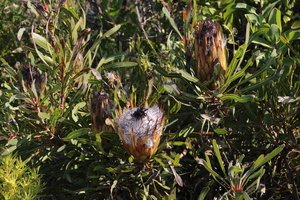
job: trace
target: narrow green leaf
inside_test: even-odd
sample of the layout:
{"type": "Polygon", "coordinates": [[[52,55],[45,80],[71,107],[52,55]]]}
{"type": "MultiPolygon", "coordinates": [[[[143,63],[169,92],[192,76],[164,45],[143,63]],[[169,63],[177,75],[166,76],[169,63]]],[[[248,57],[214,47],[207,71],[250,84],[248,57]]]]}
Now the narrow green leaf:
{"type": "MultiPolygon", "coordinates": [[[[247,62],[245,66],[240,70],[235,73],[229,78],[228,78],[229,80],[227,81],[230,81],[230,84],[236,80],[240,78],[245,76],[246,74],[246,70],[253,65],[253,58],[250,58],[247,62]]],[[[235,85],[230,88],[238,87],[237,86],[238,84],[235,85]]]]}
{"type": "Polygon", "coordinates": [[[250,95],[246,95],[230,94],[225,94],[223,95],[219,98],[223,101],[233,101],[237,102],[242,103],[252,102],[255,98],[254,96],[250,95]]]}
{"type": "Polygon", "coordinates": [[[184,70],[180,69],[175,71],[178,73],[184,78],[189,81],[194,83],[198,83],[199,81],[199,79],[195,78],[197,77],[192,76],[187,72],[184,70]]]}
{"type": "Polygon", "coordinates": [[[243,154],[241,155],[240,155],[237,162],[242,163],[242,162],[245,157],[245,155],[243,154]]]}
{"type": "Polygon", "coordinates": [[[171,188],[165,184],[158,181],[159,180],[153,179],[153,182],[157,183],[159,186],[166,190],[170,190],[171,188]]]}
{"type": "Polygon", "coordinates": [[[43,54],[42,52],[41,54],[41,50],[40,52],[36,47],[35,50],[40,59],[47,65],[45,66],[48,66],[55,63],[52,59],[52,58],[48,56],[43,54]]]}
{"type": "Polygon", "coordinates": [[[249,5],[245,3],[237,3],[235,7],[235,9],[244,9],[249,13],[257,14],[256,13],[256,8],[249,5]]]}
{"type": "Polygon", "coordinates": [[[154,67],[156,71],[164,76],[172,78],[181,78],[180,74],[176,73],[170,73],[162,67],[161,67],[157,65],[154,66],[154,67]]]}
{"type": "Polygon", "coordinates": [[[20,28],[17,34],[17,39],[20,41],[22,38],[23,34],[26,29],[24,28],[20,28]]]}
{"type": "MultiPolygon", "coordinates": [[[[241,85],[247,82],[252,80],[253,79],[254,79],[259,76],[270,67],[270,66],[274,60],[275,58],[274,57],[270,57],[267,62],[266,64],[253,74],[249,77],[243,80],[236,85],[237,86],[241,85]]],[[[244,87],[242,90],[245,89],[244,87]]]]}
{"type": "Polygon", "coordinates": [[[210,167],[208,168],[212,169],[212,167],[210,159],[208,155],[206,153],[205,155],[207,167],[210,167]]]}
{"type": "Polygon", "coordinates": [[[227,77],[226,81],[223,85],[221,89],[223,91],[225,91],[229,85],[230,85],[233,80],[233,75],[236,70],[237,69],[238,69],[241,62],[242,61],[248,45],[244,44],[240,46],[234,55],[233,59],[232,60],[229,65],[228,70],[226,74],[226,78],[227,77]]]}
{"type": "Polygon", "coordinates": [[[294,29],[300,29],[300,21],[296,21],[292,24],[291,28],[294,29]]]}
{"type": "Polygon", "coordinates": [[[270,37],[274,43],[277,43],[279,40],[280,35],[280,31],[279,27],[275,24],[271,24],[269,33],[270,37]]]}
{"type": "Polygon", "coordinates": [[[279,154],[284,148],[284,145],[281,145],[265,156],[264,155],[260,155],[258,159],[254,162],[250,169],[252,172],[257,170],[260,167],[271,160],[273,158],[279,154]]]}
{"type": "Polygon", "coordinates": [[[230,186],[228,185],[226,180],[219,175],[218,173],[213,170],[205,160],[203,160],[203,165],[207,171],[211,174],[216,181],[225,188],[228,187],[230,186]]]}
{"type": "Polygon", "coordinates": [[[269,153],[265,156],[264,161],[261,165],[262,165],[268,162],[276,156],[284,149],[285,145],[282,145],[278,147],[271,152],[269,153]]]}
{"type": "Polygon", "coordinates": [[[194,128],[190,126],[188,127],[183,129],[179,131],[178,135],[181,137],[186,137],[194,131],[194,128]]]}
{"type": "Polygon", "coordinates": [[[211,168],[207,162],[203,160],[203,165],[208,172],[211,173],[212,176],[221,180],[223,179],[220,175],[211,168]]]}
{"type": "Polygon", "coordinates": [[[207,195],[210,190],[210,186],[205,186],[207,187],[204,187],[201,191],[200,195],[198,196],[198,200],[205,200],[207,195]]]}
{"type": "Polygon", "coordinates": [[[266,6],[263,10],[262,12],[263,16],[267,19],[270,15],[271,12],[278,2],[280,2],[280,0],[278,0],[274,2],[266,5],[266,6]]]}
{"type": "Polygon", "coordinates": [[[61,7],[60,10],[61,8],[61,13],[62,13],[68,16],[65,18],[71,17],[75,19],[76,20],[80,19],[79,18],[78,14],[74,9],[70,7],[66,8],[67,7],[61,7]]]}
{"type": "Polygon", "coordinates": [[[255,171],[256,169],[262,165],[263,165],[264,157],[264,155],[260,155],[255,161],[251,167],[250,169],[252,169],[252,171],[255,171]]]}
{"type": "Polygon", "coordinates": [[[77,44],[76,43],[78,39],[78,32],[83,29],[83,19],[84,18],[80,17],[73,29],[72,32],[72,36],[73,44],[77,44]],[[80,28],[82,29],[79,29],[80,28]]]}
{"type": "Polygon", "coordinates": [[[74,139],[80,137],[89,133],[90,132],[90,128],[80,128],[82,129],[75,130],[70,133],[64,138],[62,139],[65,141],[71,141],[69,140],[74,139]]]}
{"type": "Polygon", "coordinates": [[[269,17],[269,24],[273,25],[271,24],[273,24],[277,25],[281,33],[282,29],[281,20],[281,11],[279,9],[275,8],[274,9],[273,8],[269,17]]]}
{"type": "Polygon", "coordinates": [[[268,48],[273,49],[273,47],[271,43],[271,42],[268,41],[261,37],[257,37],[253,39],[252,42],[252,43],[261,45],[268,48]]]}
{"type": "Polygon", "coordinates": [[[245,14],[246,19],[247,17],[248,22],[253,23],[251,24],[255,24],[255,25],[260,23],[259,18],[260,17],[256,14],[245,14]]]}
{"type": "Polygon", "coordinates": [[[51,45],[47,40],[47,39],[40,35],[36,33],[32,32],[32,38],[35,43],[40,47],[42,48],[51,55],[52,55],[54,51],[51,45]]]}
{"type": "Polygon", "coordinates": [[[251,179],[253,179],[255,178],[252,178],[257,175],[259,176],[255,177],[256,178],[250,185],[246,187],[245,191],[248,191],[249,195],[250,194],[257,190],[259,186],[261,178],[262,178],[265,173],[265,171],[264,167],[261,167],[261,168],[258,172],[254,173],[256,175],[252,175],[250,176],[254,176],[251,178],[250,177],[246,179],[246,182],[242,184],[246,186],[251,179]]]}
{"type": "Polygon", "coordinates": [[[246,191],[243,191],[243,199],[246,200],[251,200],[251,198],[246,191]]]}
{"type": "Polygon", "coordinates": [[[166,17],[169,21],[171,25],[178,34],[182,40],[182,38],[183,38],[174,20],[171,16],[170,13],[167,8],[163,7],[163,8],[162,10],[166,17]]]}
{"type": "Polygon", "coordinates": [[[228,172],[228,174],[239,174],[243,172],[243,168],[242,170],[241,167],[235,166],[236,165],[229,167],[228,172]]]}
{"type": "Polygon", "coordinates": [[[181,176],[180,178],[180,174],[179,176],[178,174],[173,166],[170,166],[171,169],[174,176],[175,180],[179,186],[183,187],[183,182],[181,176]]]}
{"type": "Polygon", "coordinates": [[[214,132],[219,135],[226,135],[227,134],[227,130],[219,128],[215,128],[217,129],[214,129],[214,132]]]}
{"type": "Polygon", "coordinates": [[[109,69],[124,68],[128,68],[133,67],[139,65],[135,62],[125,61],[126,62],[121,62],[113,63],[109,65],[106,66],[105,69],[109,69]]]}
{"type": "Polygon", "coordinates": [[[38,99],[38,94],[35,82],[37,80],[34,80],[31,85],[31,90],[35,97],[36,98],[38,99]]]}
{"type": "Polygon", "coordinates": [[[112,185],[110,189],[110,191],[112,199],[113,199],[113,191],[115,188],[118,182],[117,180],[114,180],[112,185]]]}
{"type": "Polygon", "coordinates": [[[253,33],[254,34],[249,35],[249,43],[253,43],[251,42],[257,38],[257,37],[261,37],[261,36],[265,37],[268,32],[269,32],[270,26],[269,24],[263,24],[260,28],[253,33]]]}
{"type": "Polygon", "coordinates": [[[122,53],[123,54],[119,54],[111,56],[106,58],[107,57],[102,57],[96,68],[98,71],[102,66],[103,65],[113,61],[124,58],[126,54],[122,53]]]}
{"type": "Polygon", "coordinates": [[[27,1],[27,6],[32,13],[34,13],[35,16],[39,16],[39,14],[35,8],[32,4],[31,1],[27,1]]]}
{"type": "Polygon", "coordinates": [[[279,79],[278,78],[277,74],[273,74],[275,75],[271,76],[264,80],[257,83],[241,89],[240,91],[243,93],[250,91],[252,91],[257,88],[264,87],[265,87],[273,80],[279,79]]]}
{"type": "Polygon", "coordinates": [[[41,119],[45,120],[49,120],[50,119],[50,115],[48,113],[44,112],[39,112],[38,115],[41,119]]]}
{"type": "Polygon", "coordinates": [[[157,157],[154,157],[154,159],[161,167],[166,168],[166,164],[162,161],[163,160],[157,157]]]}
{"type": "Polygon", "coordinates": [[[60,152],[64,150],[66,146],[65,144],[63,145],[57,149],[57,152],[60,152]]]}
{"type": "Polygon", "coordinates": [[[76,104],[72,110],[72,120],[73,118],[74,122],[77,122],[79,118],[78,117],[78,111],[82,108],[86,106],[86,102],[78,102],[80,103],[76,104]]]}
{"type": "Polygon", "coordinates": [[[251,174],[248,178],[248,180],[256,179],[258,177],[262,177],[263,176],[265,171],[263,167],[262,166],[259,170],[251,174]]]}
{"type": "Polygon", "coordinates": [[[174,141],[172,142],[168,142],[172,145],[177,146],[183,146],[187,145],[187,142],[179,141],[174,141]]]}
{"type": "Polygon", "coordinates": [[[213,148],[218,161],[222,171],[225,176],[226,174],[224,164],[224,163],[221,156],[218,145],[215,139],[212,140],[213,146],[213,148]]]}
{"type": "Polygon", "coordinates": [[[7,143],[6,145],[8,146],[12,146],[13,144],[13,146],[17,145],[18,141],[18,139],[10,139],[7,143]]]}
{"type": "Polygon", "coordinates": [[[121,27],[120,23],[119,25],[116,25],[112,28],[106,32],[104,33],[102,37],[104,38],[109,37],[113,34],[117,32],[121,27]]]}
{"type": "Polygon", "coordinates": [[[299,40],[300,38],[300,30],[292,30],[294,31],[290,31],[286,33],[288,41],[291,42],[295,40],[299,40]]]}
{"type": "Polygon", "coordinates": [[[0,154],[3,156],[10,154],[14,151],[16,150],[17,146],[12,146],[8,148],[4,148],[6,149],[0,154]]]}

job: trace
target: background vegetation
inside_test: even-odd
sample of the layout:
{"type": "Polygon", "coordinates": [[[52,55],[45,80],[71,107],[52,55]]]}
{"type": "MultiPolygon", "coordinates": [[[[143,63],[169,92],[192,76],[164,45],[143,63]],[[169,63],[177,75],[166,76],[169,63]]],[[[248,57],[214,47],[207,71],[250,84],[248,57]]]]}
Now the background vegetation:
{"type": "MultiPolygon", "coordinates": [[[[300,102],[300,55],[300,3],[295,0],[274,0],[178,1],[141,1],[125,0],[75,1],[70,0],[60,1],[5,0],[0,2],[0,59],[1,63],[0,86],[0,120],[1,170],[16,162],[26,169],[29,179],[38,180],[28,183],[35,192],[40,192],[32,194],[32,198],[47,199],[248,199],[299,199],[300,174],[299,170],[300,102]],[[145,106],[157,103],[164,108],[166,122],[158,150],[154,157],[145,163],[136,163],[131,155],[126,153],[116,133],[104,123],[99,130],[92,129],[91,99],[94,92],[106,92],[111,102],[111,111],[107,117],[114,118],[116,108],[124,108],[129,105],[145,106]],[[224,83],[215,90],[209,90],[206,83],[199,81],[195,75],[195,59],[193,51],[194,28],[198,21],[206,19],[218,21],[222,27],[227,48],[229,65],[224,83]],[[18,160],[17,155],[25,162],[18,160]]],[[[10,174],[0,172],[0,188],[4,188],[10,174]]],[[[10,199],[1,193],[0,199],[10,199]]],[[[14,179],[23,185],[22,179],[14,179]]],[[[21,192],[16,190],[14,196],[21,192]]]]}

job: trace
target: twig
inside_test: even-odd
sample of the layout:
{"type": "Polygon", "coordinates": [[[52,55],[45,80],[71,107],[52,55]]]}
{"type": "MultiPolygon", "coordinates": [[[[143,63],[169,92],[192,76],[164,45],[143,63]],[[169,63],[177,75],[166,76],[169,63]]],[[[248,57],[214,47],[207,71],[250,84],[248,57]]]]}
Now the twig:
{"type": "Polygon", "coordinates": [[[144,23],[141,17],[141,16],[138,6],[138,2],[140,1],[136,0],[135,4],[135,8],[139,23],[140,28],[141,28],[146,39],[149,40],[149,38],[147,33],[144,28],[144,23]]]}

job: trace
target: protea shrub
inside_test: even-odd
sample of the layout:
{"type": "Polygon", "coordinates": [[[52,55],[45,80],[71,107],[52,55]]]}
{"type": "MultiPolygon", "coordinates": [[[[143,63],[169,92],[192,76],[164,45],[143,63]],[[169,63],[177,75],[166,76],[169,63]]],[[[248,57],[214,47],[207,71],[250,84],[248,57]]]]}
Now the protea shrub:
{"type": "Polygon", "coordinates": [[[164,121],[163,111],[159,107],[157,104],[149,108],[140,107],[128,108],[118,113],[114,123],[115,128],[125,148],[130,154],[134,156],[137,161],[144,161],[150,158],[154,155],[157,150],[162,132],[163,131],[164,121]]]}
{"type": "Polygon", "coordinates": [[[195,50],[195,56],[197,71],[197,77],[202,81],[208,81],[210,89],[215,89],[220,81],[224,78],[225,73],[227,69],[227,65],[226,52],[221,31],[220,25],[216,22],[205,20],[198,23],[195,30],[195,40],[194,44],[195,50]]]}

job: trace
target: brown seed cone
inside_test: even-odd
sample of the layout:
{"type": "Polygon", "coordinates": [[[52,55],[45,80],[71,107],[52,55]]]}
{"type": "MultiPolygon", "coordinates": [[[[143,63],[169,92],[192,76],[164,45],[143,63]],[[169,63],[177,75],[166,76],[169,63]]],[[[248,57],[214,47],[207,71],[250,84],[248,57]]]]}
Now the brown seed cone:
{"type": "Polygon", "coordinates": [[[21,71],[24,84],[26,88],[32,88],[32,84],[34,83],[35,88],[38,95],[42,94],[44,91],[46,87],[47,83],[47,74],[45,73],[40,72],[37,68],[30,66],[32,65],[27,64],[27,65],[22,66],[21,71]]]}
{"type": "Polygon", "coordinates": [[[111,117],[111,105],[108,94],[104,92],[95,92],[92,97],[91,102],[91,108],[92,126],[92,130],[95,131],[111,131],[111,129],[107,124],[106,126],[105,121],[106,119],[111,117]]]}
{"type": "Polygon", "coordinates": [[[202,81],[207,81],[211,82],[209,86],[212,90],[216,88],[216,82],[221,80],[224,76],[227,69],[227,65],[226,52],[223,44],[223,40],[220,26],[217,22],[213,22],[206,20],[198,23],[195,30],[195,40],[194,44],[195,50],[195,55],[197,70],[197,77],[202,81]],[[216,67],[219,63],[220,67],[219,71],[217,71],[216,67]]]}

